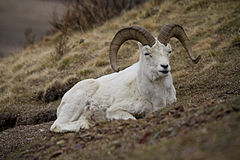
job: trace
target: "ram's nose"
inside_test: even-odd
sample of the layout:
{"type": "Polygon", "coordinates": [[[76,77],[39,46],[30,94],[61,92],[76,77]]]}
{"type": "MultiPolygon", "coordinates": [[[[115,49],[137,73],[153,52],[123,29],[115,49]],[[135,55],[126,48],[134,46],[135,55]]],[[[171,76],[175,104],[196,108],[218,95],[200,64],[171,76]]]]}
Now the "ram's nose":
{"type": "Polygon", "coordinates": [[[167,64],[162,64],[160,65],[163,69],[167,69],[169,65],[167,64]]]}

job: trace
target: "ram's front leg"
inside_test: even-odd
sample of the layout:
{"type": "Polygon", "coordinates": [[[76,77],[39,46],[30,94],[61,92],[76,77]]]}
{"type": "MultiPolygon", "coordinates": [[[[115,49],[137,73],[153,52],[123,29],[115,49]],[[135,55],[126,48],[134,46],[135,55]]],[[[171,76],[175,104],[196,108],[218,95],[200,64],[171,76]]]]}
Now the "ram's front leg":
{"type": "Polygon", "coordinates": [[[167,104],[171,104],[177,101],[176,95],[176,91],[173,85],[172,85],[170,89],[169,90],[169,96],[167,98],[167,104]]]}
{"type": "Polygon", "coordinates": [[[121,119],[126,120],[131,119],[136,120],[136,118],[130,113],[125,109],[123,109],[127,107],[123,107],[123,104],[115,104],[113,105],[109,108],[107,109],[106,114],[107,119],[112,120],[116,119],[115,120],[121,119]]]}

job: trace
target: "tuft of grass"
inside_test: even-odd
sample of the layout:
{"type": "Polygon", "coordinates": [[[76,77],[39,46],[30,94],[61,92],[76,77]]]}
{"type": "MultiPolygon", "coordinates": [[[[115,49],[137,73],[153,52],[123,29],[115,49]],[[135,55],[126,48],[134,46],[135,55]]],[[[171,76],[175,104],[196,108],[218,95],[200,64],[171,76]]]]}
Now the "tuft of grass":
{"type": "Polygon", "coordinates": [[[79,80],[80,79],[75,76],[77,75],[72,75],[74,76],[70,76],[60,81],[61,80],[55,80],[52,82],[47,86],[46,86],[44,90],[42,90],[38,91],[36,99],[41,100],[46,103],[47,103],[58,100],[60,98],[71,88],[72,88],[74,84],[76,84],[79,80]]]}
{"type": "Polygon", "coordinates": [[[203,1],[198,1],[194,3],[191,5],[190,5],[185,8],[185,12],[196,10],[201,9],[207,9],[210,5],[211,2],[206,0],[201,0],[203,1]]]}
{"type": "Polygon", "coordinates": [[[231,41],[232,46],[240,47],[240,35],[237,35],[232,41],[232,43],[231,41]]]}
{"type": "Polygon", "coordinates": [[[17,71],[21,70],[24,65],[24,63],[19,63],[21,64],[17,64],[13,67],[12,71],[14,72],[18,72],[17,71]]]}
{"type": "Polygon", "coordinates": [[[98,67],[102,67],[110,64],[109,63],[109,62],[105,60],[99,59],[97,59],[95,63],[95,66],[98,67]]]}
{"type": "Polygon", "coordinates": [[[65,53],[66,55],[67,48],[68,32],[68,27],[65,25],[64,25],[60,28],[61,34],[59,38],[59,42],[58,40],[56,47],[55,48],[55,55],[59,58],[61,58],[65,53]]]}
{"type": "Polygon", "coordinates": [[[79,71],[78,70],[77,75],[79,75],[81,77],[82,76],[86,76],[92,73],[94,73],[94,70],[88,69],[84,69],[79,71]]]}
{"type": "Polygon", "coordinates": [[[62,86],[62,82],[60,81],[56,81],[52,82],[49,86],[48,85],[44,92],[43,95],[42,100],[45,102],[49,103],[49,102],[57,100],[59,97],[63,95],[61,87],[62,86]]]}
{"type": "Polygon", "coordinates": [[[71,57],[67,57],[63,59],[60,63],[59,69],[62,70],[66,68],[66,66],[70,64],[71,62],[71,57]]]}

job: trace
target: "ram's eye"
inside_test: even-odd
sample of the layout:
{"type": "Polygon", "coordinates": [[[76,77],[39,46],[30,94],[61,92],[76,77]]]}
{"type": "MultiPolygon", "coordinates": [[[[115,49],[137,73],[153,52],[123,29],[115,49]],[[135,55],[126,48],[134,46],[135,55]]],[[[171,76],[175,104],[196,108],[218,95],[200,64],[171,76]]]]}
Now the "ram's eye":
{"type": "Polygon", "coordinates": [[[148,53],[146,53],[143,55],[152,57],[152,55],[148,53]]]}
{"type": "Polygon", "coordinates": [[[170,54],[171,54],[172,51],[167,52],[170,54]]]}

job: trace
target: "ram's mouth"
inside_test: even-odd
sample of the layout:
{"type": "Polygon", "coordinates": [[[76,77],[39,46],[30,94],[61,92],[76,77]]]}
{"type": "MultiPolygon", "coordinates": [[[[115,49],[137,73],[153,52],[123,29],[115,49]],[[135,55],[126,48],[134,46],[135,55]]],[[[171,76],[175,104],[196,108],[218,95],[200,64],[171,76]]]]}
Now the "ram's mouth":
{"type": "Polygon", "coordinates": [[[166,74],[170,71],[158,71],[164,74],[166,74]]]}

